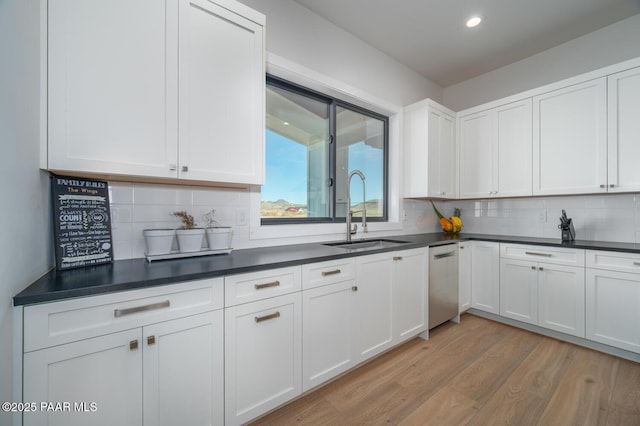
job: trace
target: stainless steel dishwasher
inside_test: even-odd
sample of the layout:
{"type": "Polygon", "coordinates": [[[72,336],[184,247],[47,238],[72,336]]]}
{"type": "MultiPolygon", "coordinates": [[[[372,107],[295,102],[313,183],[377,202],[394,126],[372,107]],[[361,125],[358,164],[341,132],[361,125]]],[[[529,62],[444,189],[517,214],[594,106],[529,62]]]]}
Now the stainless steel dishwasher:
{"type": "Polygon", "coordinates": [[[440,246],[429,247],[429,319],[428,328],[431,329],[457,316],[459,312],[458,301],[458,248],[457,244],[449,244],[440,246]]]}

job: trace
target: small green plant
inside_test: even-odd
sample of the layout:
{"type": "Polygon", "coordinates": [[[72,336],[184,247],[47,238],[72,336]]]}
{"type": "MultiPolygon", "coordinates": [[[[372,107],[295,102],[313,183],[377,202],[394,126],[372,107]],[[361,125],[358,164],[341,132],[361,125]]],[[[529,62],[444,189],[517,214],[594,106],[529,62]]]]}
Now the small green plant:
{"type": "Polygon", "coordinates": [[[189,214],[185,211],[176,211],[171,214],[175,216],[181,220],[183,224],[183,228],[186,229],[191,229],[195,228],[196,224],[193,216],[189,214]]]}
{"type": "Polygon", "coordinates": [[[206,228],[216,228],[220,227],[220,224],[214,219],[215,215],[215,209],[213,209],[207,213],[203,216],[207,224],[206,228]]]}

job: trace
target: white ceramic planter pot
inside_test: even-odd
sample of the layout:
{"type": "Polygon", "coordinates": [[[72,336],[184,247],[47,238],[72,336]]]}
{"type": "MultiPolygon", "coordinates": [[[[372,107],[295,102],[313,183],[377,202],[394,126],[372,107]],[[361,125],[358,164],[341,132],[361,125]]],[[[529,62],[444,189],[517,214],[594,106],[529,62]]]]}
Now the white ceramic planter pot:
{"type": "Polygon", "coordinates": [[[231,248],[232,231],[232,227],[219,227],[215,228],[206,228],[206,234],[209,250],[220,250],[227,249],[231,248]]]}
{"type": "Polygon", "coordinates": [[[195,229],[180,229],[176,230],[176,234],[178,239],[178,243],[179,251],[183,253],[192,252],[196,252],[201,250],[204,236],[205,230],[201,228],[195,229]]]}
{"type": "Polygon", "coordinates": [[[150,229],[142,231],[145,239],[146,249],[146,255],[162,255],[170,253],[176,233],[176,231],[172,229],[150,229]]]}

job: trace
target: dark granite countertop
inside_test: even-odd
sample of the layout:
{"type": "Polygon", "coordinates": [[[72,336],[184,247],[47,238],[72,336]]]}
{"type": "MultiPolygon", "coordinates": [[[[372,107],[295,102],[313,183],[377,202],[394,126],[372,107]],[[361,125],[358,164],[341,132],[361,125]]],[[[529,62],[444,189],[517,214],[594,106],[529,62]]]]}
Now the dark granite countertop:
{"type": "Polygon", "coordinates": [[[634,252],[640,253],[640,244],[590,241],[577,241],[570,243],[563,243],[557,239],[475,234],[463,234],[455,236],[439,233],[404,235],[380,238],[402,240],[408,243],[397,246],[359,252],[352,252],[318,243],[301,244],[236,250],[227,255],[218,255],[149,262],[144,259],[118,260],[111,264],[63,271],[52,270],[33,283],[14,297],[13,302],[15,306],[54,301],[77,297],[87,296],[221,276],[324,261],[383,252],[438,245],[454,242],[474,240],[565,247],[569,248],[634,252]]]}

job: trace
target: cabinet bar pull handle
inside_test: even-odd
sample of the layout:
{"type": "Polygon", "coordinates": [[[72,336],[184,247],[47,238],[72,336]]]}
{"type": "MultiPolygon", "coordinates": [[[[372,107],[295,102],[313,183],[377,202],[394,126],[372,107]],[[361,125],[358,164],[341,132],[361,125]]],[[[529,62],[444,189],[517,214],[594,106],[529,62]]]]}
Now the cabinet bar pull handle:
{"type": "Polygon", "coordinates": [[[255,289],[257,290],[271,287],[275,287],[280,285],[280,281],[275,281],[271,282],[262,284],[255,284],[255,289]]]}
{"type": "Polygon", "coordinates": [[[328,271],[324,271],[322,272],[322,276],[327,276],[339,274],[341,273],[341,270],[339,269],[335,269],[337,270],[328,271]]]}
{"type": "Polygon", "coordinates": [[[526,255],[530,255],[546,257],[552,257],[553,255],[548,253],[544,253],[530,252],[526,251],[525,253],[526,255]]]}
{"type": "Polygon", "coordinates": [[[155,336],[151,335],[153,336],[148,336],[147,339],[147,343],[148,345],[152,345],[155,344],[155,336]]]}
{"type": "Polygon", "coordinates": [[[636,266],[640,266],[640,262],[633,262],[633,265],[636,266]]]}
{"type": "Polygon", "coordinates": [[[278,318],[280,317],[280,313],[279,311],[275,311],[277,312],[271,314],[260,317],[254,317],[255,322],[257,323],[268,320],[278,318]]]}
{"type": "Polygon", "coordinates": [[[394,256],[393,259],[395,261],[399,261],[403,260],[403,257],[401,256],[394,256]]]}
{"type": "Polygon", "coordinates": [[[170,300],[164,300],[166,301],[146,305],[129,308],[121,309],[114,309],[114,317],[118,318],[119,317],[135,313],[153,310],[170,307],[170,300]]]}
{"type": "Polygon", "coordinates": [[[452,251],[450,252],[439,254],[434,255],[434,259],[440,259],[453,256],[456,254],[454,253],[456,252],[452,251]]]}
{"type": "Polygon", "coordinates": [[[542,267],[537,268],[541,271],[542,271],[545,269],[542,267]]]}
{"type": "Polygon", "coordinates": [[[182,166],[181,169],[182,172],[188,172],[189,170],[188,166],[182,166]]]}
{"type": "Polygon", "coordinates": [[[138,340],[133,340],[129,342],[129,344],[130,350],[134,350],[138,349],[138,340]]]}
{"type": "Polygon", "coordinates": [[[536,270],[536,267],[535,266],[531,266],[531,267],[532,270],[536,270]]]}
{"type": "Polygon", "coordinates": [[[358,291],[358,287],[356,286],[352,286],[351,290],[352,288],[352,291],[356,292],[354,291],[358,291]]]}
{"type": "Polygon", "coordinates": [[[599,187],[601,188],[605,188],[605,185],[604,184],[600,184],[599,187]]]}

